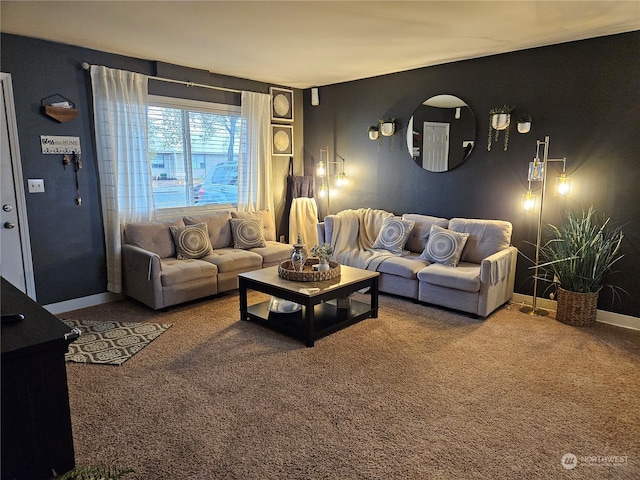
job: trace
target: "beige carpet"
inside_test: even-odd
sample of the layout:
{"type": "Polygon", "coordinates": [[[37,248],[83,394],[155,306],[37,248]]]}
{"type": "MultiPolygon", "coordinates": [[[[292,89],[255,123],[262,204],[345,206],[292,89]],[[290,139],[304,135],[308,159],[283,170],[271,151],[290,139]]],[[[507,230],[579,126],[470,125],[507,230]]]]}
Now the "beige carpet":
{"type": "MultiPolygon", "coordinates": [[[[121,367],[67,364],[77,464],[111,464],[134,469],[140,479],[492,479],[640,479],[640,332],[600,324],[589,328],[568,327],[549,317],[532,317],[505,307],[484,321],[388,296],[380,296],[380,318],[367,320],[316,342],[314,349],[250,322],[239,322],[238,295],[232,294],[175,307],[168,312],[153,312],[138,303],[126,300],[64,314],[77,319],[167,322],[174,326],[121,367]],[[567,461],[565,469],[560,460],[566,454],[574,454],[567,461]]],[[[263,297],[250,294],[250,302],[263,297]]]]}

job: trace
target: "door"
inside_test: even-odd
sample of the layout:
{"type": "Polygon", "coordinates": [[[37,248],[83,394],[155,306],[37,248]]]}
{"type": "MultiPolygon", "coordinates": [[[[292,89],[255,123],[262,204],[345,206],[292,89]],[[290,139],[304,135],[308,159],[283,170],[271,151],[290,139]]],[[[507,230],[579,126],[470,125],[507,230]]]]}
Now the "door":
{"type": "Polygon", "coordinates": [[[448,123],[432,122],[424,122],[423,137],[423,168],[433,172],[443,172],[448,170],[449,136],[449,129],[450,125],[448,123]]]}
{"type": "Polygon", "coordinates": [[[11,76],[5,73],[0,73],[1,94],[0,101],[1,130],[0,137],[0,275],[24,293],[35,300],[35,289],[29,236],[26,212],[26,206],[16,123],[11,76]]]}

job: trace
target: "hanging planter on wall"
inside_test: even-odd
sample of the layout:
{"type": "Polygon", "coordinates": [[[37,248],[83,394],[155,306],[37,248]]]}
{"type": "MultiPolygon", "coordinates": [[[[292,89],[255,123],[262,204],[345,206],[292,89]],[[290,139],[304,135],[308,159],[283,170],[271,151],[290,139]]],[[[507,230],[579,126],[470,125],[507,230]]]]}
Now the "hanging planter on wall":
{"type": "Polygon", "coordinates": [[[383,137],[391,137],[390,142],[390,149],[393,150],[394,144],[394,140],[393,136],[396,130],[396,121],[394,117],[389,119],[380,119],[378,128],[379,134],[378,138],[379,148],[379,152],[382,145],[382,141],[383,137]]]}
{"type": "Polygon", "coordinates": [[[380,122],[380,133],[384,136],[392,136],[395,132],[395,119],[381,119],[380,122]]]}
{"type": "Polygon", "coordinates": [[[529,133],[529,132],[531,128],[532,119],[531,115],[527,114],[523,114],[525,115],[522,115],[518,118],[517,127],[519,133],[524,134],[529,133]]]}
{"type": "Polygon", "coordinates": [[[377,140],[379,136],[379,131],[377,126],[370,126],[368,129],[368,135],[370,140],[377,140]]]}
{"type": "Polygon", "coordinates": [[[508,148],[509,132],[511,113],[515,107],[511,107],[507,105],[503,105],[505,106],[493,108],[489,112],[490,117],[488,139],[488,151],[491,151],[492,139],[494,135],[493,131],[495,130],[495,136],[494,141],[498,140],[500,131],[505,131],[504,144],[504,151],[507,151],[508,148]]]}

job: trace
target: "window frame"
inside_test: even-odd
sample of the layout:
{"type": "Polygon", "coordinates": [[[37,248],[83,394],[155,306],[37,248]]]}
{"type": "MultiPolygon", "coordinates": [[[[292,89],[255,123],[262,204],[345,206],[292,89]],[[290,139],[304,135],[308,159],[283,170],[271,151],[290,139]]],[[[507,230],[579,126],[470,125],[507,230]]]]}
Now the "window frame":
{"type": "MultiPolygon", "coordinates": [[[[209,113],[225,115],[241,115],[241,107],[237,105],[209,102],[149,94],[148,97],[148,105],[154,107],[172,108],[204,113],[209,113]]],[[[206,205],[195,205],[175,207],[156,208],[156,216],[158,219],[209,212],[217,210],[227,210],[231,209],[236,210],[236,207],[230,204],[208,204],[206,205]]],[[[150,157],[148,162],[152,163],[150,157]]]]}

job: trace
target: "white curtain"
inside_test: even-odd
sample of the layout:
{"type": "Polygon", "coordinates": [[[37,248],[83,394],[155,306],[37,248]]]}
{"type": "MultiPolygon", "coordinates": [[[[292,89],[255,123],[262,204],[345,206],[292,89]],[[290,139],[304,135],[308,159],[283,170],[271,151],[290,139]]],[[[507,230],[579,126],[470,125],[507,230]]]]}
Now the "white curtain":
{"type": "Polygon", "coordinates": [[[90,71],[92,83],[97,156],[105,237],[107,268],[108,290],[117,293],[122,292],[121,255],[121,238],[123,226],[128,222],[145,221],[154,219],[155,209],[151,181],[151,168],[148,160],[147,115],[148,79],[145,75],[98,66],[92,66],[90,71]]]}
{"type": "Polygon", "coordinates": [[[268,210],[273,213],[273,201],[271,188],[272,180],[271,142],[270,127],[270,96],[266,94],[242,91],[241,115],[243,122],[243,133],[240,151],[238,174],[239,191],[238,210],[250,212],[260,210],[268,210]]]}

